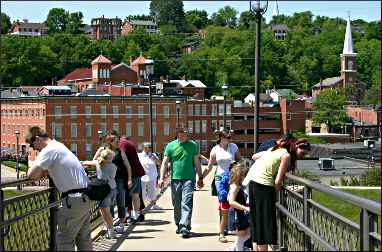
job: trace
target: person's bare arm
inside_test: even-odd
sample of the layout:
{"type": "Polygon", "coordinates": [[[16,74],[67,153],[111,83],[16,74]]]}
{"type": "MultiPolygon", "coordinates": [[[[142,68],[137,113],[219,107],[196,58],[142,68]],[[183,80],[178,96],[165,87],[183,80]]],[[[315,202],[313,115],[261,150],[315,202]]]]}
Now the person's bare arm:
{"type": "Polygon", "coordinates": [[[266,151],[261,151],[263,152],[260,152],[253,154],[252,159],[253,160],[255,161],[261,157],[265,152],[266,151]]]}
{"type": "Polygon", "coordinates": [[[240,187],[234,184],[231,184],[229,193],[228,198],[230,206],[236,209],[245,211],[249,212],[249,207],[243,205],[238,203],[236,200],[237,195],[240,189],[240,187]]]}
{"type": "Polygon", "coordinates": [[[33,166],[29,168],[27,172],[27,176],[28,178],[33,180],[37,180],[47,175],[47,171],[42,168],[42,167],[37,165],[33,165],[33,166]]]}
{"type": "Polygon", "coordinates": [[[217,163],[216,162],[216,157],[214,153],[212,153],[211,152],[210,157],[208,161],[207,169],[203,172],[203,176],[202,176],[203,178],[207,176],[211,171],[213,167],[213,164],[217,163]]]}
{"type": "Polygon", "coordinates": [[[105,147],[99,147],[95,154],[93,158],[93,160],[96,160],[99,156],[101,152],[104,148],[105,147]]]}
{"type": "Polygon", "coordinates": [[[92,160],[90,161],[81,161],[81,164],[86,168],[89,166],[95,166],[99,163],[98,162],[97,160],[92,160]]]}
{"type": "Polygon", "coordinates": [[[160,170],[160,177],[158,181],[158,185],[161,189],[163,187],[164,183],[164,178],[170,159],[169,157],[165,155],[162,161],[161,167],[160,170]]]}
{"type": "Polygon", "coordinates": [[[195,155],[193,159],[194,166],[198,175],[198,180],[197,184],[199,188],[202,188],[204,185],[203,180],[203,176],[200,163],[199,156],[200,155],[195,155]]]}
{"type": "Polygon", "coordinates": [[[289,167],[291,159],[291,157],[289,153],[285,154],[281,157],[281,160],[277,175],[275,181],[275,187],[276,191],[279,191],[282,183],[283,179],[288,167],[289,167]]]}

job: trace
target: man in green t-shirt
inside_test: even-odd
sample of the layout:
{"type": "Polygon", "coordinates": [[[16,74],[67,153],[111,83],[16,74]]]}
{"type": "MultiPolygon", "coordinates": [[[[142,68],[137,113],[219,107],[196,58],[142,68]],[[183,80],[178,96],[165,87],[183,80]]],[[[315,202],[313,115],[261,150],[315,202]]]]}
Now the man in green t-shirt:
{"type": "Polygon", "coordinates": [[[164,184],[164,177],[169,160],[172,166],[171,173],[171,180],[172,202],[174,209],[174,219],[177,226],[176,234],[181,234],[183,238],[187,238],[190,236],[192,211],[193,207],[193,196],[195,184],[195,170],[198,174],[198,180],[197,184],[200,189],[204,186],[202,173],[199,158],[198,145],[193,141],[188,139],[188,132],[186,128],[179,128],[177,134],[177,139],[167,144],[164,152],[164,156],[160,172],[160,178],[157,184],[162,188],[164,184]]]}

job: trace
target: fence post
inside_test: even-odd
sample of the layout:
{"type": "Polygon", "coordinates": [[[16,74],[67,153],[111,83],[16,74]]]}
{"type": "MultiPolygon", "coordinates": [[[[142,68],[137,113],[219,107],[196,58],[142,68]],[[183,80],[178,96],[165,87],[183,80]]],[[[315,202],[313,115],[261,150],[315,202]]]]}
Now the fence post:
{"type": "MultiPolygon", "coordinates": [[[[57,223],[57,206],[50,208],[50,217],[49,221],[50,231],[50,238],[49,247],[51,251],[55,251],[57,250],[56,243],[57,223]]],[[[49,176],[49,185],[50,189],[49,202],[50,204],[56,202],[57,200],[57,190],[53,181],[49,176]]]]}
{"type": "MultiPolygon", "coordinates": [[[[312,191],[311,188],[310,188],[305,185],[304,187],[303,194],[303,220],[304,224],[308,227],[310,227],[310,207],[308,203],[308,199],[311,199],[312,195],[312,191]]],[[[305,251],[311,251],[311,240],[309,236],[305,232],[304,235],[304,245],[305,251]]]]}
{"type": "Polygon", "coordinates": [[[369,214],[367,210],[363,208],[361,211],[360,216],[360,251],[369,251],[370,249],[370,241],[369,237],[370,221],[369,214]]]}
{"type": "MultiPolygon", "coordinates": [[[[3,189],[0,189],[0,223],[3,224],[4,220],[4,194],[3,189]]],[[[4,234],[5,236],[4,228],[0,228],[0,251],[5,251],[4,246],[4,234]]]]}

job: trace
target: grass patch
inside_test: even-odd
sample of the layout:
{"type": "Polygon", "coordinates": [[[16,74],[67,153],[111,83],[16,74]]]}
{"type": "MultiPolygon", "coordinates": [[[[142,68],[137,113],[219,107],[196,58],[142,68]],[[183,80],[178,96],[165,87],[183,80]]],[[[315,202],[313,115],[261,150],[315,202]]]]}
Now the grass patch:
{"type": "MultiPolygon", "coordinates": [[[[16,163],[15,161],[11,161],[7,160],[8,161],[3,161],[0,163],[4,165],[15,169],[16,167],[16,163]]],[[[20,167],[20,171],[27,172],[28,168],[28,166],[27,165],[23,163],[19,163],[20,167]]]]}
{"type": "MultiPolygon", "coordinates": [[[[326,194],[317,191],[313,191],[313,200],[322,205],[326,207],[352,221],[359,224],[360,214],[361,208],[358,207],[334,197],[329,196],[326,194]]],[[[377,202],[381,202],[381,190],[367,190],[345,189],[340,189],[340,190],[354,195],[372,200],[377,202]]],[[[380,224],[380,217],[379,222],[380,224]]]]}

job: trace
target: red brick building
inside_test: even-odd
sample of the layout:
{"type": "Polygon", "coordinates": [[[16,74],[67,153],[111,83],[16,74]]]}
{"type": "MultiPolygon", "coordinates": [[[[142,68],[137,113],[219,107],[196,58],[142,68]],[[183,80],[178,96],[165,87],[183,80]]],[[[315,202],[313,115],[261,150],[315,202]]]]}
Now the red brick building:
{"type": "Polygon", "coordinates": [[[93,18],[91,21],[92,34],[92,38],[95,40],[103,40],[101,39],[110,40],[114,40],[119,37],[121,36],[122,19],[118,18],[119,17],[113,18],[105,18],[103,14],[101,18],[93,18]]]}
{"type": "Polygon", "coordinates": [[[12,24],[11,29],[11,35],[30,36],[38,36],[47,35],[48,33],[48,27],[42,23],[31,23],[26,19],[24,19],[23,22],[19,22],[18,20],[12,24]]]}
{"type": "Polygon", "coordinates": [[[134,20],[130,18],[123,24],[122,29],[122,35],[124,36],[128,35],[128,33],[136,29],[142,29],[151,34],[152,33],[159,33],[158,26],[154,21],[148,20],[134,20]]]}
{"type": "MultiPolygon", "coordinates": [[[[27,150],[24,139],[27,128],[37,124],[45,129],[52,136],[65,144],[82,159],[91,157],[99,145],[98,130],[106,131],[114,129],[131,138],[140,147],[142,143],[149,140],[149,126],[150,122],[148,96],[56,96],[34,97],[2,98],[1,109],[1,147],[16,148],[16,137],[14,133],[17,128],[20,132],[20,150],[27,150]]],[[[163,152],[165,144],[175,138],[177,119],[176,100],[180,100],[179,122],[187,125],[191,132],[191,137],[199,144],[201,153],[208,156],[210,150],[215,144],[214,130],[223,126],[223,118],[224,104],[222,100],[194,100],[177,96],[167,97],[153,96],[153,119],[154,151],[163,152]]],[[[304,101],[287,102],[282,100],[279,106],[260,109],[260,142],[270,138],[277,138],[290,130],[304,130],[304,101]]],[[[226,126],[234,130],[233,141],[238,145],[243,156],[250,156],[253,151],[253,130],[254,108],[241,102],[226,101],[226,126]]]]}

